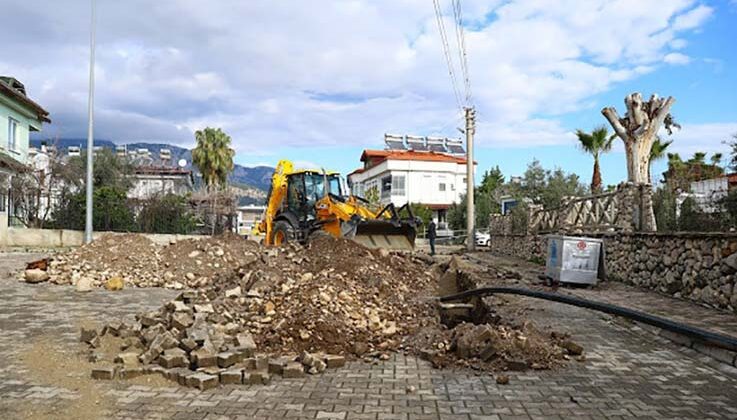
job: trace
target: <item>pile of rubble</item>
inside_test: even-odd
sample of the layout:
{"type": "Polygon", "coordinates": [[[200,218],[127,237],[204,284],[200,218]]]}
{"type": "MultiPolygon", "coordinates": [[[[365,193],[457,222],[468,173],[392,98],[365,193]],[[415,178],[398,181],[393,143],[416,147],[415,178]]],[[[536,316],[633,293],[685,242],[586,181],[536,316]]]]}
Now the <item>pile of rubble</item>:
{"type": "Polygon", "coordinates": [[[248,259],[261,252],[259,245],[232,234],[175,241],[165,246],[158,245],[141,234],[107,234],[89,244],[84,245],[66,253],[55,254],[43,268],[31,267],[24,273],[24,279],[31,283],[46,281],[57,284],[77,286],[79,291],[88,291],[95,287],[108,286],[112,278],[128,287],[163,287],[175,289],[181,289],[206,285],[216,276],[221,275],[223,271],[235,271],[239,269],[244,259],[248,259]]]}
{"type": "Polygon", "coordinates": [[[519,326],[463,323],[454,328],[442,331],[429,338],[430,345],[420,354],[436,367],[459,366],[470,367],[476,370],[495,371],[523,371],[529,369],[540,370],[553,368],[563,364],[572,357],[580,361],[585,360],[582,347],[570,340],[569,335],[556,332],[545,334],[538,330],[532,324],[526,323],[519,326]]]}
{"type": "Polygon", "coordinates": [[[321,372],[326,368],[343,365],[346,357],[359,356],[401,348],[404,337],[432,321],[434,314],[432,299],[432,276],[425,262],[410,255],[393,254],[379,250],[370,250],[349,240],[324,237],[312,241],[309,246],[289,245],[279,248],[262,248],[257,245],[239,250],[238,271],[222,270],[208,282],[186,291],[157,310],[139,315],[134,325],[118,323],[109,324],[100,331],[84,330],[82,340],[89,344],[90,357],[101,364],[92,372],[95,378],[124,378],[147,373],[160,373],[183,384],[205,388],[218,383],[264,383],[274,372],[288,377],[321,372]],[[100,352],[112,336],[119,340],[113,347],[119,352],[100,352]]]}
{"type": "Polygon", "coordinates": [[[80,289],[88,290],[92,287],[102,286],[110,278],[121,278],[128,284],[142,286],[149,286],[160,285],[157,269],[160,261],[159,248],[156,244],[144,236],[136,234],[109,234],[97,239],[90,243],[63,254],[57,254],[52,257],[47,269],[49,282],[57,284],[68,284],[79,285],[80,289]]]}

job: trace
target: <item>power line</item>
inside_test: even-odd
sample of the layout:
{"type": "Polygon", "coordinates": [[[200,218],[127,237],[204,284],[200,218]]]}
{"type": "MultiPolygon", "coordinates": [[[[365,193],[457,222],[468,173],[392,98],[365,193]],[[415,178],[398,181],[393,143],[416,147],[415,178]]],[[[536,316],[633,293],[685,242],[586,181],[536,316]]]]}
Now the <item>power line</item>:
{"type": "Polygon", "coordinates": [[[433,0],[433,3],[438,27],[440,34],[443,51],[448,67],[454,93],[459,108],[463,109],[460,92],[454,70],[453,61],[450,52],[450,48],[448,43],[447,36],[443,21],[441,9],[439,4],[439,0],[433,0]]]}
{"type": "Polygon", "coordinates": [[[472,96],[469,73],[467,59],[467,53],[465,43],[465,36],[463,28],[462,10],[460,0],[451,0],[454,16],[456,32],[456,39],[458,47],[459,61],[463,77],[466,96],[466,106],[472,103],[472,96]]]}

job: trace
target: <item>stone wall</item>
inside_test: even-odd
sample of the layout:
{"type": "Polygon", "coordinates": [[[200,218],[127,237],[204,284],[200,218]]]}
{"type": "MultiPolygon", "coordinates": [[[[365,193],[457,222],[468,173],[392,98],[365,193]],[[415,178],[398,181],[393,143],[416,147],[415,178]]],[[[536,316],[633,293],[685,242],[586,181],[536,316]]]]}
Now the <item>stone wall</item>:
{"type": "MultiPolygon", "coordinates": [[[[649,233],[589,234],[580,235],[604,239],[607,280],[621,282],[647,288],[679,298],[688,299],[716,307],[737,311],[737,233],[720,234],[677,233],[673,234],[649,233]]],[[[538,262],[544,261],[546,252],[546,238],[541,235],[520,235],[516,236],[493,236],[491,240],[491,251],[538,262]]]]}

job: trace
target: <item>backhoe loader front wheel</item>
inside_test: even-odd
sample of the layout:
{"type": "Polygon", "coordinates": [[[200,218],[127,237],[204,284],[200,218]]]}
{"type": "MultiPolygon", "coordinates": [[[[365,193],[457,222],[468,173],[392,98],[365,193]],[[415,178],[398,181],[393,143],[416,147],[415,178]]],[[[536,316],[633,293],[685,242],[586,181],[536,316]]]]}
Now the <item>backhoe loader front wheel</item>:
{"type": "Polygon", "coordinates": [[[272,232],[272,243],[278,246],[294,240],[295,238],[295,233],[293,228],[290,223],[284,220],[280,220],[275,223],[272,232]]]}

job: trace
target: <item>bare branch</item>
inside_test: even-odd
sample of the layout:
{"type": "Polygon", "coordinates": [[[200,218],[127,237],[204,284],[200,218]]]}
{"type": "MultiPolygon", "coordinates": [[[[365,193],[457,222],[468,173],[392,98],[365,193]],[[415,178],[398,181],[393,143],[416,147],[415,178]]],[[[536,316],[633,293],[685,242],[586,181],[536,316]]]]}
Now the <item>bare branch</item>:
{"type": "Polygon", "coordinates": [[[627,132],[620,120],[620,118],[615,108],[611,107],[604,107],[601,112],[604,116],[609,122],[613,128],[616,134],[627,144],[628,138],[627,132]]]}

